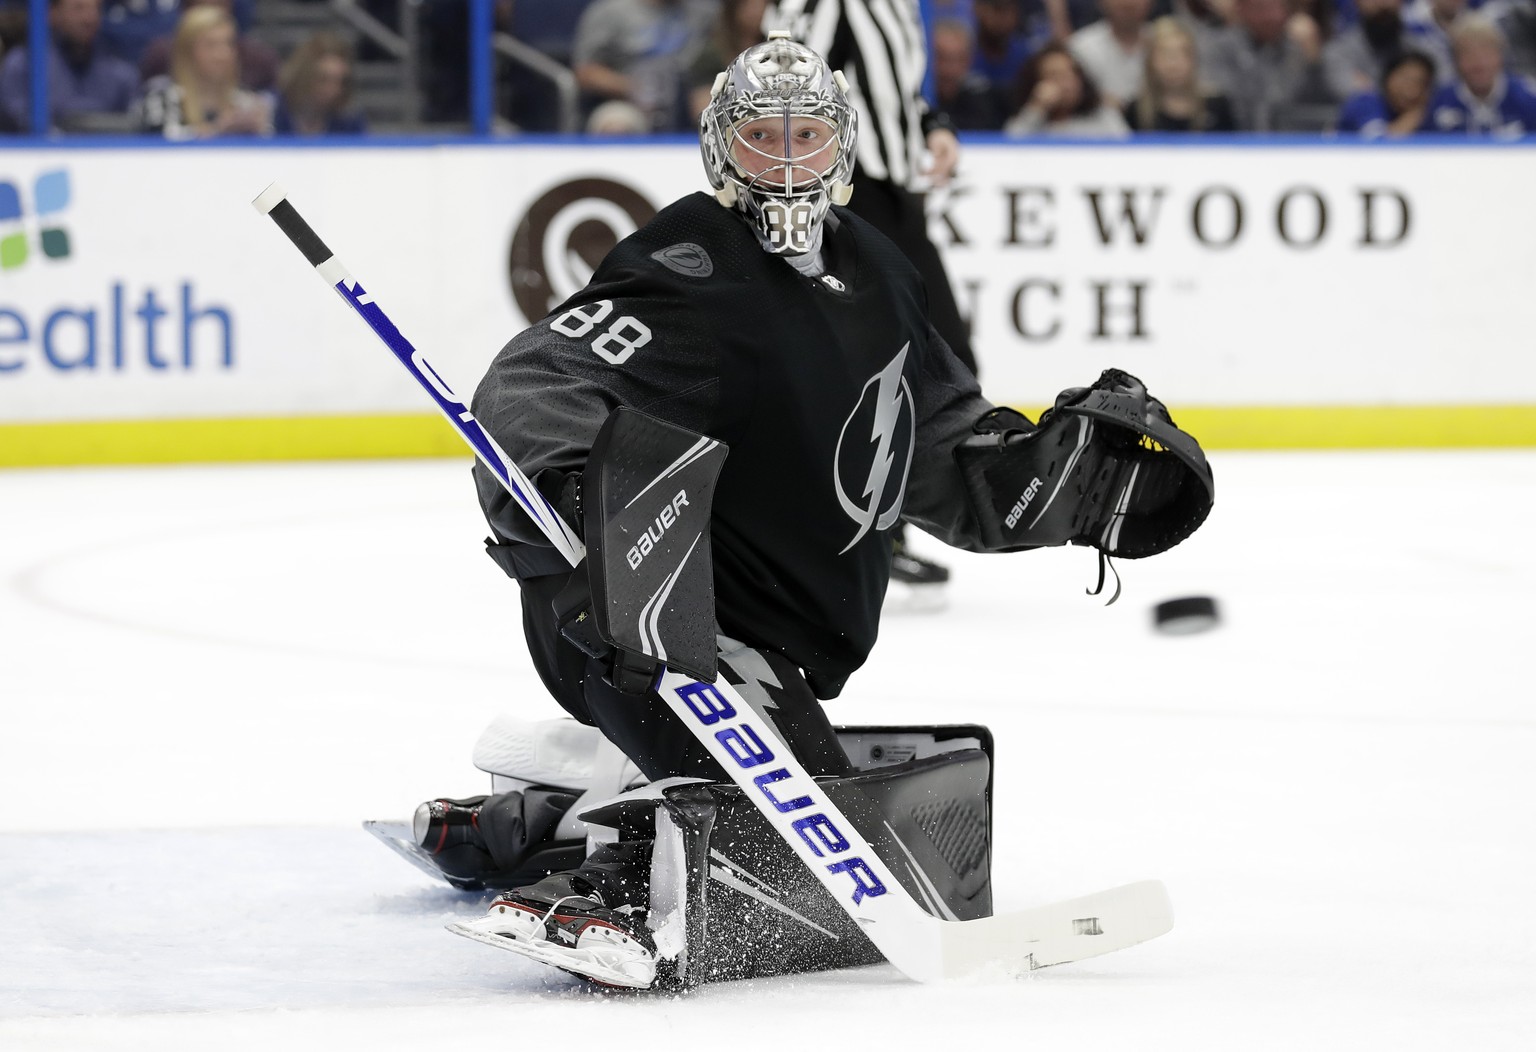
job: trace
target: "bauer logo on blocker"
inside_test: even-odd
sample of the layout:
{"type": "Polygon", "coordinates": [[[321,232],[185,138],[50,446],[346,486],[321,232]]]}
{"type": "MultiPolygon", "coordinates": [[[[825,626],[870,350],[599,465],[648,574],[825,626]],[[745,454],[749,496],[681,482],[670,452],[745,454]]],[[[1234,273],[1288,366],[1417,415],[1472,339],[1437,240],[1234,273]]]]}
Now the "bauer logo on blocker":
{"type": "Polygon", "coordinates": [[[653,524],[647,526],[635,545],[630,548],[625,558],[632,570],[637,570],[643,561],[663,539],[666,533],[680,518],[684,507],[689,506],[686,491],[680,490],[670,502],[663,505],[653,524]]]}

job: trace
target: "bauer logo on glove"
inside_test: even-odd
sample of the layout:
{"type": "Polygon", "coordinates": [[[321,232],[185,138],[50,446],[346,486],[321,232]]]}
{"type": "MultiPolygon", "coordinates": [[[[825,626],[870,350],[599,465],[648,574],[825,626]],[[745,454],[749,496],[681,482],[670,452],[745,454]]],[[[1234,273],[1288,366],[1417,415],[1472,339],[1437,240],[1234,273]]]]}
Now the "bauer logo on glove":
{"type": "Polygon", "coordinates": [[[1065,390],[1036,425],[1010,408],[993,409],[976,422],[976,433],[955,452],[988,550],[1001,551],[1076,543],[1122,558],[1139,558],[1165,551],[1188,537],[1203,523],[1213,504],[1215,482],[1199,443],[1175,425],[1162,403],[1149,395],[1141,381],[1120,370],[1106,370],[1092,387],[1065,390]]]}

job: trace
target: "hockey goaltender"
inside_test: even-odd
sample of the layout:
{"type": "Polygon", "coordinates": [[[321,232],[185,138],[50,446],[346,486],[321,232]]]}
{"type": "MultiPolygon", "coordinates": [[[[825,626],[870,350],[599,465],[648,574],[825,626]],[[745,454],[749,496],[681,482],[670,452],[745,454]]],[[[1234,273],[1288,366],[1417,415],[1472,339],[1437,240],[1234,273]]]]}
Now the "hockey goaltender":
{"type": "Polygon", "coordinates": [[[493,774],[491,796],[423,803],[411,829],[375,829],[415,861],[462,888],[497,890],[488,913],[451,929],[602,984],[640,989],[889,960],[916,978],[942,977],[976,958],[1007,951],[1038,967],[1157,935],[1170,922],[1159,886],[1138,885],[1011,919],[990,917],[990,736],[983,726],[835,729],[819,703],[836,697],[873,647],[891,567],[890,533],[902,519],[960,549],[1001,553],[1074,543],[1131,560],[1165,551],[1197,530],[1213,506],[1213,476],[1199,447],[1132,375],[1109,369],[1091,386],[1064,391],[1038,422],[990,403],[929,322],[921,279],[892,243],[848,210],[857,126],[839,75],[809,49],[779,34],[739,55],[717,79],[699,131],[711,192],[685,195],[615,247],[582,289],[496,355],[473,400],[474,415],[580,538],[588,556],[576,569],[490,471],[476,465],[477,492],[493,530],[489,554],[521,587],[524,633],[544,685],[574,720],[495,723],[477,747],[476,764],[493,774]]]}

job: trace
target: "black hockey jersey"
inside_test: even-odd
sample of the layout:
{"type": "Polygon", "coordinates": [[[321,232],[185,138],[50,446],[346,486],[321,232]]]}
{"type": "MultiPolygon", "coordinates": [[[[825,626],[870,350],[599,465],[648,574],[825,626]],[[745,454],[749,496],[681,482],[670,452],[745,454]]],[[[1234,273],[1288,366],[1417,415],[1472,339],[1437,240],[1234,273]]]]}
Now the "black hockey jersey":
{"type": "MultiPolygon", "coordinates": [[[[867,224],[840,208],[829,217],[822,246],[827,274],[812,279],[762,250],[746,223],[702,193],[678,200],[612,250],[584,289],[511,341],[497,356],[472,401],[475,416],[538,486],[553,497],[567,474],[582,471],[593,437],[612,409],[627,405],[723,441],[731,448],[716,488],[712,521],[716,614],[722,632],[743,642],[783,653],[803,669],[818,697],[833,698],[873,647],[890,568],[889,530],[903,517],[954,545],[981,548],[952,451],[989,407],[971,375],[927,323],[922,281],[897,248],[867,224]]],[[[502,538],[528,541],[536,535],[493,477],[477,466],[477,485],[488,516],[502,538]]]]}

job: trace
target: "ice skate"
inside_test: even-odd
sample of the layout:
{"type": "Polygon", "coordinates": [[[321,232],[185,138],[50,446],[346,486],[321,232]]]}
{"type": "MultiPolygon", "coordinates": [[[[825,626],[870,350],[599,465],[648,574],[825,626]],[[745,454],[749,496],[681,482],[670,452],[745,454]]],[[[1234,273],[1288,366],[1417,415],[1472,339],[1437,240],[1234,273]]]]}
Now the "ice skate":
{"type": "Polygon", "coordinates": [[[451,848],[470,845],[483,851],[489,850],[478,828],[480,810],[489,797],[481,795],[464,799],[440,798],[424,802],[418,806],[412,820],[413,837],[418,845],[432,855],[437,855],[451,848]]]}
{"type": "Polygon", "coordinates": [[[558,824],[580,794],[541,786],[527,786],[523,789],[460,799],[440,797],[421,803],[410,822],[366,821],[363,827],[421,870],[462,890],[518,888],[579,863],[585,852],[585,838],[574,835],[562,836],[558,824]]]}
{"type": "Polygon", "coordinates": [[[884,613],[924,613],[940,611],[947,606],[950,572],[946,567],[916,555],[907,547],[904,538],[897,537],[893,543],[890,583],[883,607],[884,613]]]}
{"type": "Polygon", "coordinates": [[[508,950],[603,985],[646,990],[654,982],[656,971],[656,948],[644,925],[645,912],[628,906],[607,908],[596,891],[565,875],[554,875],[535,885],[500,894],[492,903],[485,918],[447,925],[451,932],[508,950]]]}

